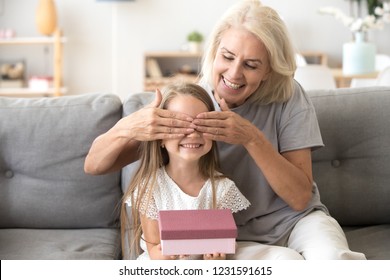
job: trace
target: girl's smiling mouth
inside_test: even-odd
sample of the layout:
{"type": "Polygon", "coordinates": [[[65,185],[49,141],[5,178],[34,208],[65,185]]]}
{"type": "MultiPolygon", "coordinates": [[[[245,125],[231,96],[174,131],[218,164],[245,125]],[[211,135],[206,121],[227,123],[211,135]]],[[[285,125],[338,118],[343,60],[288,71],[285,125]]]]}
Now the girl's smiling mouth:
{"type": "Polygon", "coordinates": [[[189,144],[180,144],[181,147],[191,149],[196,149],[201,147],[203,145],[201,144],[193,144],[187,143],[189,144]]]}

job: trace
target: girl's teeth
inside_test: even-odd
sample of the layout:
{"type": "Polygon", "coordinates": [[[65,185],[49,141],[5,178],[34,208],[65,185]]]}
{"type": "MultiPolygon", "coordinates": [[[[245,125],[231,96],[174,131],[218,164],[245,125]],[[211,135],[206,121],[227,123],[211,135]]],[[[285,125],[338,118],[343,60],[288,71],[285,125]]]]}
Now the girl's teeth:
{"type": "Polygon", "coordinates": [[[183,147],[186,148],[199,148],[200,146],[200,144],[184,144],[183,147]]]}

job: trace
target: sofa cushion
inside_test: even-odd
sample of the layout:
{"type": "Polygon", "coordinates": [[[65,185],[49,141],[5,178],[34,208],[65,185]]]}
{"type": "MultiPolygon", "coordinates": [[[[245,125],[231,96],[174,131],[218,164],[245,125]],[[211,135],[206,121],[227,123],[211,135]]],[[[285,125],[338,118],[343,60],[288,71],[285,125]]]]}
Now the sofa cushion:
{"type": "Polygon", "coordinates": [[[325,147],[313,152],[313,172],[314,178],[318,185],[323,203],[329,208],[331,214],[344,226],[374,225],[390,223],[390,144],[390,130],[389,126],[390,114],[390,88],[381,87],[361,88],[313,91],[308,92],[315,107],[325,147]]]}
{"type": "Polygon", "coordinates": [[[0,229],[0,238],[1,242],[0,255],[0,259],[13,260],[21,259],[26,260],[57,260],[61,259],[80,260],[90,260],[117,259],[121,257],[120,246],[120,230],[109,228],[101,228],[99,229],[6,229],[0,229]]]}
{"type": "Polygon", "coordinates": [[[117,205],[121,199],[120,178],[120,172],[102,176],[85,175],[83,168],[85,157],[94,139],[100,134],[112,127],[121,118],[121,101],[117,96],[101,94],[87,94],[56,98],[0,98],[0,228],[69,228],[113,227],[117,225],[118,216],[117,205]]]}
{"type": "Polygon", "coordinates": [[[362,227],[345,227],[343,228],[346,234],[350,248],[355,251],[359,252],[363,252],[369,260],[390,260],[390,250],[387,248],[390,248],[390,224],[381,225],[362,227]]]}

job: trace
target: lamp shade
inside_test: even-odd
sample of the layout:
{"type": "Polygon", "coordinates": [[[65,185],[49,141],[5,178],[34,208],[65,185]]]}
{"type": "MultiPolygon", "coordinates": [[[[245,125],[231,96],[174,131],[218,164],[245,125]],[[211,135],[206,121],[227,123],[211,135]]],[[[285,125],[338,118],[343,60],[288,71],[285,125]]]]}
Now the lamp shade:
{"type": "Polygon", "coordinates": [[[52,35],[55,30],[57,26],[57,17],[55,5],[53,1],[54,0],[39,0],[38,7],[36,11],[36,22],[37,28],[40,33],[44,35],[52,35]]]}

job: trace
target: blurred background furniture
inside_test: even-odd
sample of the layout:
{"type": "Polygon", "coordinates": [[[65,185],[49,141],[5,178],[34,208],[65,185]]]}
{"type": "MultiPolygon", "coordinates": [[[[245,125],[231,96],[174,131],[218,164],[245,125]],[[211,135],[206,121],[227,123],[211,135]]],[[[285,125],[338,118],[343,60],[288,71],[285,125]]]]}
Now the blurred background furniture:
{"type": "Polygon", "coordinates": [[[337,88],[345,88],[352,87],[352,80],[357,80],[355,79],[364,80],[372,80],[376,79],[378,75],[377,71],[371,73],[363,74],[344,74],[342,68],[332,68],[331,71],[336,83],[337,88]]]}
{"type": "Polygon", "coordinates": [[[305,66],[298,66],[296,70],[294,78],[298,81],[305,90],[322,89],[336,89],[336,83],[334,78],[332,72],[329,67],[319,64],[308,64],[305,66]]]}
{"type": "Polygon", "coordinates": [[[302,54],[298,53],[296,53],[296,63],[297,67],[299,67],[306,66],[307,64],[307,62],[305,58],[302,54]]]}
{"type": "MultiPolygon", "coordinates": [[[[21,97],[29,97],[52,96],[62,96],[67,92],[67,88],[63,86],[63,46],[67,41],[67,37],[63,37],[61,29],[56,29],[52,36],[26,37],[5,38],[0,38],[0,47],[4,47],[8,46],[12,47],[16,50],[21,50],[20,46],[26,46],[25,52],[29,52],[33,50],[35,45],[43,45],[53,49],[52,57],[47,57],[52,60],[52,73],[45,73],[45,75],[52,76],[53,80],[52,85],[50,85],[46,88],[31,88],[27,86],[27,79],[25,82],[26,86],[16,87],[6,87],[1,85],[1,76],[0,79],[0,96],[21,97]]],[[[31,76],[35,76],[35,73],[27,73],[31,76]]]]}
{"type": "Polygon", "coordinates": [[[303,51],[299,53],[304,57],[304,58],[308,65],[309,64],[315,64],[328,65],[328,56],[327,54],[323,52],[313,51],[303,51]]]}
{"type": "Polygon", "coordinates": [[[352,79],[350,85],[350,87],[363,87],[379,85],[390,85],[390,79],[388,75],[387,77],[388,81],[385,80],[386,74],[381,76],[383,76],[379,82],[379,78],[386,68],[390,67],[390,55],[382,54],[376,54],[375,61],[375,69],[377,72],[377,76],[373,77],[357,77],[352,79]]]}
{"type": "Polygon", "coordinates": [[[322,52],[312,51],[301,51],[303,52],[296,53],[296,63],[298,67],[300,66],[304,66],[308,64],[315,64],[328,65],[328,55],[322,52]]]}
{"type": "Polygon", "coordinates": [[[376,80],[376,86],[390,86],[390,66],[384,69],[384,70],[380,72],[377,79],[376,80]]]}
{"type": "Polygon", "coordinates": [[[161,88],[168,84],[179,80],[191,82],[197,82],[199,73],[200,71],[202,54],[201,52],[179,51],[149,51],[144,54],[144,64],[145,68],[144,85],[144,91],[153,91],[157,88],[161,88]]]}

